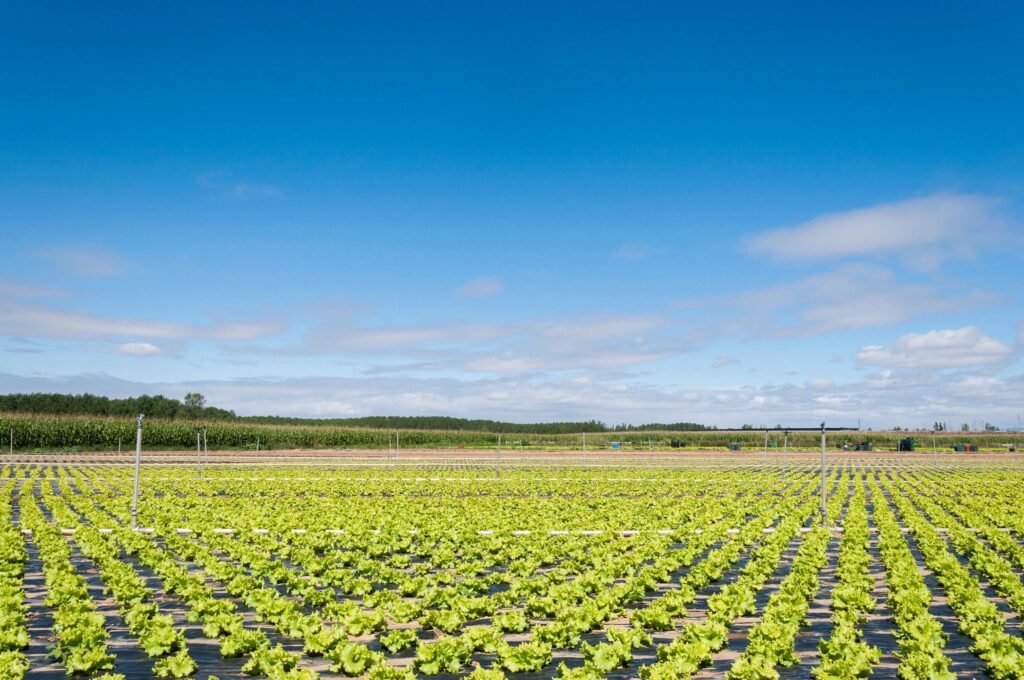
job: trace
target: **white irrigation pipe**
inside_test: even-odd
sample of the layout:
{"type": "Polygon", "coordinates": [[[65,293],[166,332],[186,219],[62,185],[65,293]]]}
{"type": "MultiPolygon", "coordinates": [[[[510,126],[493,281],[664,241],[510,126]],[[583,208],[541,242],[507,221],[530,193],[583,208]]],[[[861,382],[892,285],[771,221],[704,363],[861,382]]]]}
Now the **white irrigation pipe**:
{"type": "MultiPolygon", "coordinates": [[[[906,470],[923,469],[946,470],[966,470],[1019,471],[1023,461],[965,459],[908,461],[884,459],[885,463],[857,460],[843,460],[829,464],[829,469],[850,464],[870,466],[873,470],[894,469],[906,470]]],[[[346,467],[356,469],[400,467],[392,462],[354,462],[350,459],[316,459],[276,461],[221,460],[222,464],[235,466],[242,465],[267,468],[288,467],[346,467]]],[[[739,471],[758,466],[750,461],[726,461],[719,458],[703,458],[667,463],[645,463],[635,466],[639,470],[716,470],[739,471]]],[[[39,467],[57,465],[69,467],[122,467],[132,464],[128,461],[100,462],[92,460],[67,460],[62,457],[53,459],[39,456],[42,460],[34,461],[28,464],[39,467]]],[[[571,469],[580,467],[577,463],[569,462],[552,463],[533,461],[520,467],[527,468],[571,469]]],[[[185,461],[149,462],[152,467],[175,468],[189,463],[185,461]]],[[[443,462],[404,463],[409,468],[433,468],[444,467],[443,462]]],[[[811,469],[809,461],[785,469],[787,472],[795,470],[801,472],[811,469]]],[[[604,468],[615,469],[626,467],[625,463],[617,461],[599,465],[604,468]]]]}
{"type": "MultiPolygon", "coordinates": [[[[568,535],[595,536],[613,533],[623,536],[632,536],[644,533],[653,533],[664,536],[675,534],[679,530],[665,529],[635,529],[605,530],[601,529],[587,530],[554,529],[544,530],[529,530],[521,529],[508,532],[512,536],[528,536],[536,533],[549,536],[564,536],[568,535]]],[[[215,527],[209,530],[216,535],[233,535],[244,530],[223,527],[215,527]]],[[[305,528],[278,529],[279,533],[291,533],[295,535],[304,535],[312,531],[305,528]]],[[[186,536],[201,530],[187,527],[179,527],[172,530],[177,534],[186,536]]],[[[477,535],[483,536],[502,535],[506,533],[494,529],[477,530],[477,535]]],[[[265,528],[251,528],[249,532],[259,535],[267,535],[274,532],[265,528]]],[[[725,536],[735,536],[741,534],[741,529],[733,527],[725,530],[725,536]]],[[[326,529],[322,532],[334,535],[343,535],[347,533],[345,529],[326,529]]],[[[762,535],[769,535],[777,532],[776,527],[766,527],[761,530],[762,535]]],[[[141,533],[156,533],[154,528],[139,527],[134,530],[141,533]]],[[[72,535],[78,530],[74,528],[60,528],[61,534],[72,535]]],[[[112,534],[115,528],[105,527],[97,530],[100,534],[112,534]]],[[[840,534],[844,531],[843,526],[830,527],[831,532],[840,534]]],[[[689,530],[691,534],[702,535],[706,530],[699,528],[689,530]]],[[[813,527],[800,527],[799,532],[804,534],[812,532],[813,527]]],[[[949,532],[949,528],[935,528],[936,533],[944,534],[949,532]]],[[[873,527],[868,529],[869,534],[877,534],[879,529],[873,527]]],[[[21,529],[23,535],[31,535],[32,529],[21,529]]],[[[978,529],[965,526],[965,530],[977,533],[978,529]]],[[[406,533],[419,534],[420,530],[410,529],[406,533]]],[[[1009,532],[1011,528],[999,527],[1000,532],[1009,532]]],[[[899,527],[904,534],[911,530],[906,527],[899,527]]],[[[383,533],[378,528],[368,533],[379,534],[383,533]]]]}

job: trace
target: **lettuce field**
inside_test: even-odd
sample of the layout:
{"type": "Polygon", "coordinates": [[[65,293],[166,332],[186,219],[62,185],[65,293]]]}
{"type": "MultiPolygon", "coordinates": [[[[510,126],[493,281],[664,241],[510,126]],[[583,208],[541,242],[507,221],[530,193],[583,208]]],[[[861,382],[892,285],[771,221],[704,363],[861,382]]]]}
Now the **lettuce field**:
{"type": "Polygon", "coordinates": [[[372,466],[144,465],[136,530],[131,529],[132,468],[125,465],[17,463],[2,467],[0,501],[0,678],[269,678],[472,679],[723,678],[1024,678],[1024,471],[1016,457],[980,463],[905,465],[883,457],[836,457],[825,472],[826,517],[821,516],[821,474],[808,457],[789,465],[732,465],[726,457],[709,465],[539,467],[372,466]]]}

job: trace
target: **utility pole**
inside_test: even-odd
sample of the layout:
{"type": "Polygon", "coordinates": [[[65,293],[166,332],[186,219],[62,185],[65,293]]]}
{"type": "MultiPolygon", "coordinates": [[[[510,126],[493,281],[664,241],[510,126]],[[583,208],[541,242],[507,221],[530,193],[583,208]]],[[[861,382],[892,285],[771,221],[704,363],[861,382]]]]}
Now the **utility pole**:
{"type": "Polygon", "coordinates": [[[501,452],[501,435],[500,430],[497,434],[497,442],[496,455],[495,472],[496,478],[500,477],[500,464],[501,460],[500,456],[501,452]]]}
{"type": "Polygon", "coordinates": [[[258,453],[260,449],[260,440],[258,436],[256,439],[256,452],[258,453]]]}
{"type": "Polygon", "coordinates": [[[197,464],[197,469],[198,477],[202,479],[201,453],[202,449],[201,444],[201,433],[197,430],[197,456],[196,460],[197,464]]]}
{"type": "Polygon", "coordinates": [[[936,441],[935,430],[931,431],[933,445],[932,450],[933,454],[937,454],[936,445],[936,441]]]}
{"type": "Polygon", "coordinates": [[[767,466],[768,454],[768,440],[769,436],[766,428],[764,435],[765,434],[764,446],[763,463],[764,466],[767,466]]]}
{"type": "Polygon", "coordinates": [[[141,457],[142,429],[144,414],[140,414],[137,419],[136,450],[136,456],[134,472],[133,490],[133,494],[131,510],[131,527],[133,531],[137,528],[137,517],[139,493],[139,484],[141,457]]]}
{"type": "Polygon", "coordinates": [[[583,459],[584,465],[586,465],[587,459],[587,454],[586,435],[586,431],[584,431],[582,436],[583,444],[583,459]]]}
{"type": "Polygon", "coordinates": [[[204,426],[203,431],[203,438],[204,460],[204,464],[208,466],[209,462],[208,446],[207,435],[207,430],[204,426]]]}
{"type": "Polygon", "coordinates": [[[825,422],[821,422],[821,484],[820,488],[821,500],[821,517],[823,526],[827,527],[826,518],[826,483],[825,479],[826,473],[825,465],[826,447],[825,422]]]}
{"type": "Polygon", "coordinates": [[[396,461],[400,460],[400,430],[396,429],[395,441],[396,447],[396,461]]]}

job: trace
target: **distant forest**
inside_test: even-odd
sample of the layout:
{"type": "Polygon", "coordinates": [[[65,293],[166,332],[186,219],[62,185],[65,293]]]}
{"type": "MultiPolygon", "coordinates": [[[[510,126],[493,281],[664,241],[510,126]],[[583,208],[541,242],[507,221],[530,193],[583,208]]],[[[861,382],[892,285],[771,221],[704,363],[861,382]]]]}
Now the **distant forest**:
{"type": "Polygon", "coordinates": [[[148,417],[177,420],[227,420],[257,424],[306,425],[377,428],[397,428],[409,430],[443,430],[518,433],[567,434],[586,432],[643,431],[699,431],[716,429],[696,423],[685,422],[636,425],[621,424],[611,427],[599,421],[535,423],[512,423],[492,420],[459,418],[443,416],[373,416],[353,418],[316,419],[273,416],[238,416],[232,411],[205,405],[202,395],[191,393],[183,400],[175,400],[161,395],[116,399],[88,394],[75,395],[35,393],[0,395],[0,412],[19,413],[113,416],[134,416],[142,412],[148,417]]]}

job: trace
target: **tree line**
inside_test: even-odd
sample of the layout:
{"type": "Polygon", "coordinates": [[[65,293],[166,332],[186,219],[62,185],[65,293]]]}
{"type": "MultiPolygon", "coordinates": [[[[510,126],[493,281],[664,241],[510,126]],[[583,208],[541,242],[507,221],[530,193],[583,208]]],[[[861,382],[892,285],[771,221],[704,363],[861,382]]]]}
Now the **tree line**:
{"type": "Polygon", "coordinates": [[[232,411],[205,405],[205,399],[199,393],[189,393],[184,400],[178,400],[159,395],[147,395],[118,399],[85,393],[76,395],[52,393],[0,394],[0,412],[28,414],[83,415],[110,416],[133,416],[143,413],[148,417],[174,420],[180,419],[224,420],[237,418],[236,414],[232,411]]]}
{"type": "Polygon", "coordinates": [[[134,416],[142,412],[148,417],[172,420],[192,420],[231,421],[259,425],[312,425],[412,430],[437,430],[518,434],[559,434],[649,431],[698,431],[714,429],[697,423],[683,422],[666,424],[656,423],[637,425],[622,424],[611,427],[598,420],[537,423],[515,423],[485,419],[472,419],[444,416],[377,416],[317,419],[274,416],[238,416],[232,411],[206,405],[205,397],[198,393],[188,393],[182,401],[159,395],[116,399],[90,394],[33,393],[0,395],[0,412],[26,414],[117,416],[134,416]]]}

